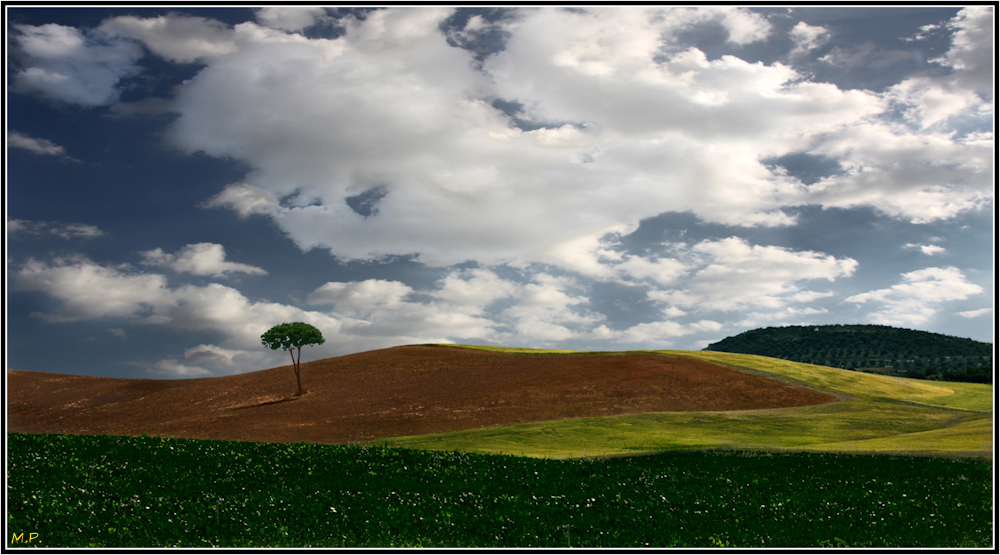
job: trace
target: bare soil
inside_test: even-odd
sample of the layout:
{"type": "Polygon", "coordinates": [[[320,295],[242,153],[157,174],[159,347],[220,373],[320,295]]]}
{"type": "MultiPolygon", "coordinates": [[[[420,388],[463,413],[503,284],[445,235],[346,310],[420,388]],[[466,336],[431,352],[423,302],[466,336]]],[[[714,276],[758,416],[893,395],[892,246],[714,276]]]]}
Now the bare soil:
{"type": "Polygon", "coordinates": [[[8,431],[34,433],[137,435],[276,442],[342,443],[556,419],[667,411],[717,411],[780,408],[836,402],[836,396],[682,357],[642,353],[543,355],[508,354],[434,346],[404,346],[303,363],[302,382],[308,393],[295,397],[295,378],[291,365],[226,377],[175,380],[90,377],[8,369],[8,431]]]}

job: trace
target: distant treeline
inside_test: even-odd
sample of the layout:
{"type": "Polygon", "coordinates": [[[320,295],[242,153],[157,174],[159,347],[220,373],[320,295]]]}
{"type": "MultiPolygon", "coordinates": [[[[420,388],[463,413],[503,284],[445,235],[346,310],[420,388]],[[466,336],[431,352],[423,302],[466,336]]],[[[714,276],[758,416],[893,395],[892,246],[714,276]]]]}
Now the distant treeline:
{"type": "Polygon", "coordinates": [[[707,346],[704,350],[759,355],[794,361],[873,373],[925,379],[992,384],[992,344],[934,333],[877,325],[826,325],[773,327],[751,330],[707,346]]]}

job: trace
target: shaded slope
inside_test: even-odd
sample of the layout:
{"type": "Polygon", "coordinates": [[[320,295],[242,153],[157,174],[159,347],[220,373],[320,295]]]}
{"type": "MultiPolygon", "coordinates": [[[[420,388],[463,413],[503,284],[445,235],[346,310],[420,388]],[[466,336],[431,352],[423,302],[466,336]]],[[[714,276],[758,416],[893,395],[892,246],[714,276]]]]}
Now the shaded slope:
{"type": "Polygon", "coordinates": [[[706,351],[752,354],[799,362],[871,372],[950,381],[977,381],[981,383],[991,383],[989,370],[992,360],[992,344],[935,333],[878,325],[825,325],[772,327],[751,330],[708,345],[706,351]],[[965,371],[974,368],[982,369],[976,372],[965,371]]]}
{"type": "Polygon", "coordinates": [[[291,368],[285,367],[226,377],[183,380],[115,379],[8,370],[8,431],[43,433],[149,435],[265,441],[337,443],[568,418],[665,411],[719,411],[806,406],[837,401],[833,395],[723,368],[711,363],[685,357],[647,353],[578,354],[555,356],[520,355],[430,346],[407,346],[303,363],[303,384],[310,393],[301,397],[290,397],[296,386],[291,368]]]}

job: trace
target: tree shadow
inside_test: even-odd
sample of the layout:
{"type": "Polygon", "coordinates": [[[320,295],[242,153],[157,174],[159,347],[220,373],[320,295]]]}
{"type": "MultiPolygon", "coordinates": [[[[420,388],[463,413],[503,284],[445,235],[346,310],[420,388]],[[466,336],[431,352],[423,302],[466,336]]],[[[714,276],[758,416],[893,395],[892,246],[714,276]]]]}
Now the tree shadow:
{"type": "Polygon", "coordinates": [[[278,404],[283,403],[294,401],[302,398],[304,396],[301,394],[296,394],[289,397],[285,397],[281,399],[269,401],[253,404],[235,407],[231,410],[240,410],[278,404]]]}

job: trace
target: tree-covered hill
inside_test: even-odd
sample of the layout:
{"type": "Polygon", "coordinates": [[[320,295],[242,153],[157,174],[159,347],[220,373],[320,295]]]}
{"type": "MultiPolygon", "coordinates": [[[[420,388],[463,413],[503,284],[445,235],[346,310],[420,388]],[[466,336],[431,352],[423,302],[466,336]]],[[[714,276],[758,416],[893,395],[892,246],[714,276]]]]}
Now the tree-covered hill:
{"type": "Polygon", "coordinates": [[[877,325],[826,325],[773,327],[751,330],[709,345],[704,350],[761,355],[788,360],[868,372],[940,380],[992,383],[992,344],[928,332],[877,325]]]}

